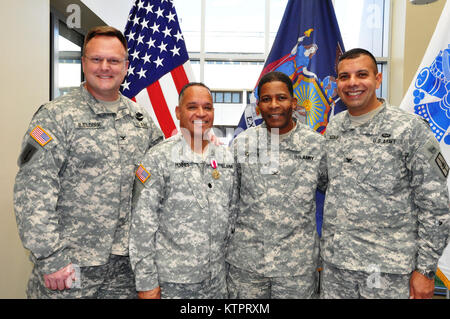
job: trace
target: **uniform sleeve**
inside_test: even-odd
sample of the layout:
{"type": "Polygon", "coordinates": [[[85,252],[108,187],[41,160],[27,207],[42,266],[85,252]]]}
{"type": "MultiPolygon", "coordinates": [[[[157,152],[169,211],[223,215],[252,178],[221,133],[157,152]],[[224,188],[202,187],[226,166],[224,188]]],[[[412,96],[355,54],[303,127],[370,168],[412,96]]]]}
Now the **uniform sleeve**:
{"type": "Polygon", "coordinates": [[[66,251],[66,244],[63,238],[61,225],[59,225],[59,217],[56,209],[59,194],[60,184],[59,176],[64,168],[64,160],[66,155],[65,144],[65,133],[52,115],[44,106],[34,115],[23,141],[22,148],[18,163],[19,167],[14,186],[14,205],[19,234],[25,248],[31,251],[30,257],[43,274],[48,274],[56,271],[71,263],[66,251]]]}
{"type": "Polygon", "coordinates": [[[149,122],[149,132],[150,136],[149,149],[164,140],[164,136],[162,132],[155,124],[150,116],[148,114],[149,122]]]}
{"type": "Polygon", "coordinates": [[[409,162],[411,173],[411,187],[413,188],[414,202],[418,209],[418,248],[416,264],[416,268],[435,272],[438,261],[445,247],[448,235],[448,227],[446,226],[449,216],[449,200],[447,183],[448,167],[441,153],[439,144],[429,128],[424,124],[420,123],[415,132],[411,135],[418,145],[412,152],[409,158],[409,162]]]}
{"type": "Polygon", "coordinates": [[[240,190],[240,163],[238,163],[237,159],[234,155],[234,143],[233,145],[232,152],[234,160],[233,182],[232,191],[230,198],[230,205],[229,226],[229,230],[228,235],[230,236],[234,232],[236,221],[238,214],[239,210],[240,190]]]}
{"type": "Polygon", "coordinates": [[[163,197],[164,178],[161,174],[155,161],[147,154],[141,167],[145,169],[150,175],[144,183],[138,176],[135,180],[135,186],[133,192],[133,200],[129,246],[130,260],[135,276],[137,291],[146,291],[151,290],[159,286],[158,274],[155,259],[156,243],[155,235],[159,227],[158,217],[160,205],[163,197]]]}

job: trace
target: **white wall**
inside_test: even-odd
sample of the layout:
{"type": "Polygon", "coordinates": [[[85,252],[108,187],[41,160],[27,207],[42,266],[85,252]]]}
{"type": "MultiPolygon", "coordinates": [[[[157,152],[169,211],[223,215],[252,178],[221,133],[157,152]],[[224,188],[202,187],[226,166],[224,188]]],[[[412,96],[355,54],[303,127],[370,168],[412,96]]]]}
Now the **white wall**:
{"type": "Polygon", "coordinates": [[[39,106],[49,100],[49,0],[22,0],[18,1],[0,1],[0,36],[2,43],[0,54],[0,63],[2,74],[0,81],[1,98],[0,135],[1,139],[0,174],[0,204],[2,208],[0,218],[0,298],[24,298],[27,280],[31,270],[31,264],[18,236],[13,207],[13,187],[15,175],[18,169],[16,164],[20,149],[21,140],[32,116],[39,106]]]}

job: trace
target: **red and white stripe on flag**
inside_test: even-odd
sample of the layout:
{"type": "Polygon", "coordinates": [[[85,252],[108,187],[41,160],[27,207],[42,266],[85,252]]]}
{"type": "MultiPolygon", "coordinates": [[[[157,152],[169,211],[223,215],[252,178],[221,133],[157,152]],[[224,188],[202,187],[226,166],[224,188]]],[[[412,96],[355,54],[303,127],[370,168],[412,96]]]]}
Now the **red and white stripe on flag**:
{"type": "Polygon", "coordinates": [[[133,99],[135,101],[146,109],[162,131],[166,138],[171,136],[177,133],[179,129],[178,121],[176,120],[175,109],[178,104],[178,95],[184,85],[195,80],[189,60],[182,65],[179,66],[170,72],[161,77],[159,80],[151,84],[145,89],[138,93],[133,99]],[[155,104],[159,107],[154,107],[155,104]]]}
{"type": "Polygon", "coordinates": [[[145,107],[152,116],[154,121],[160,128],[166,137],[172,136],[177,130],[175,111],[179,93],[183,86],[194,79],[189,61],[189,57],[177,16],[175,8],[172,1],[162,0],[136,0],[131,8],[124,34],[127,40],[129,61],[128,72],[122,84],[122,93],[145,107]]]}

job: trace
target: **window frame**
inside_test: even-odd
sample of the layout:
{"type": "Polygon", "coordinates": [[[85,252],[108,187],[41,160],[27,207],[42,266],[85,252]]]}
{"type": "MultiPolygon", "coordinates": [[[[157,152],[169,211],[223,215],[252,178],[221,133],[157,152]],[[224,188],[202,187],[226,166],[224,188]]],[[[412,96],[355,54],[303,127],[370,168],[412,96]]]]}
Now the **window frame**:
{"type": "MultiPolygon", "coordinates": [[[[226,53],[208,52],[205,50],[206,32],[206,0],[200,0],[201,13],[200,14],[200,52],[188,52],[191,63],[199,64],[200,78],[201,83],[205,81],[205,65],[213,61],[222,61],[223,63],[250,62],[264,63],[266,60],[271,48],[271,39],[277,34],[271,34],[270,29],[270,12],[271,0],[264,0],[265,10],[265,28],[264,33],[265,49],[265,53],[226,53]]],[[[376,56],[377,64],[382,66],[383,74],[383,78],[382,87],[379,91],[383,97],[389,100],[389,83],[390,59],[391,34],[392,16],[393,0],[384,0],[383,5],[383,51],[384,57],[376,56]]],[[[242,88],[242,92],[253,89],[254,88],[242,88]]],[[[332,0],[333,4],[338,0],[332,0]]]]}
{"type": "Polygon", "coordinates": [[[214,104],[242,104],[243,102],[243,91],[231,90],[211,90],[212,95],[214,104]],[[225,97],[228,93],[230,97],[230,101],[228,103],[225,99],[225,97]],[[234,99],[235,96],[238,96],[238,100],[237,103],[234,99]],[[218,96],[222,96],[220,100],[217,99],[218,96]]]}
{"type": "MultiPolygon", "coordinates": [[[[53,8],[50,8],[50,77],[50,93],[49,91],[50,101],[61,95],[60,94],[58,85],[59,79],[59,61],[61,57],[68,60],[79,60],[81,65],[82,49],[85,35],[76,30],[68,28],[65,22],[65,17],[53,8]],[[59,37],[63,28],[65,28],[65,37],[67,38],[81,47],[81,52],[73,51],[59,51],[59,37]]],[[[80,70],[81,82],[84,82],[84,74],[81,66],[80,70]]]]}

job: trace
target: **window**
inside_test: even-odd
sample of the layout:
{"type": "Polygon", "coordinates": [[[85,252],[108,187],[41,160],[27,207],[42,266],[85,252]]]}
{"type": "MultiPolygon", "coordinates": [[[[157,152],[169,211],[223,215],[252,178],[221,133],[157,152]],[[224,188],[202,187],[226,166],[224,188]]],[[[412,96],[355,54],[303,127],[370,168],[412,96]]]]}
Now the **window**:
{"type": "Polygon", "coordinates": [[[357,1],[351,0],[334,0],[334,7],[344,45],[347,50],[352,48],[359,47],[369,50],[375,56],[381,58],[388,58],[388,37],[390,4],[390,0],[361,0],[357,1]]]}
{"type": "Polygon", "coordinates": [[[225,92],[216,91],[212,91],[213,103],[224,103],[241,104],[242,102],[242,92],[233,92],[229,91],[225,92]]]}
{"type": "Polygon", "coordinates": [[[345,49],[348,50],[357,47],[363,48],[371,52],[377,59],[379,71],[383,73],[383,79],[381,87],[377,92],[378,97],[388,98],[388,83],[389,61],[389,39],[391,0],[362,0],[358,1],[350,0],[333,0],[334,7],[345,49]]]}
{"type": "Polygon", "coordinates": [[[242,92],[232,92],[231,95],[232,93],[232,98],[231,103],[241,103],[242,97],[242,92]]]}
{"type": "Polygon", "coordinates": [[[196,61],[192,68],[197,80],[205,83],[212,89],[216,88],[245,89],[253,89],[263,67],[265,58],[269,52],[288,0],[226,0],[193,0],[189,1],[175,0],[174,3],[191,61],[196,61]],[[266,16],[266,5],[270,7],[266,16]],[[267,23],[269,28],[264,27],[267,23]]]}
{"type": "Polygon", "coordinates": [[[265,8],[264,3],[260,0],[248,0],[244,1],[230,0],[225,1],[221,0],[207,0],[205,8],[205,51],[212,53],[232,53],[237,52],[258,53],[263,54],[265,47],[264,37],[265,23],[264,14],[265,8]]]}
{"type": "Polygon", "coordinates": [[[84,80],[81,63],[82,46],[84,39],[83,35],[67,27],[63,20],[55,12],[51,12],[51,22],[53,31],[51,34],[51,67],[50,86],[51,90],[50,95],[51,100],[70,91],[73,87],[79,87],[80,83],[84,80]]]}
{"type": "MultiPolygon", "coordinates": [[[[208,85],[214,93],[214,100],[217,109],[215,122],[219,121],[224,126],[236,126],[245,107],[249,102],[249,96],[256,84],[279,27],[288,0],[189,0],[174,0],[182,30],[191,61],[191,65],[197,81],[201,81],[208,85]],[[231,108],[222,104],[229,103],[239,106],[237,97],[225,92],[239,92],[240,108],[231,108]]],[[[383,83],[377,94],[388,99],[389,45],[389,37],[391,0],[333,0],[335,10],[345,48],[350,49],[356,47],[366,48],[376,56],[379,68],[383,73],[383,83]]]]}

